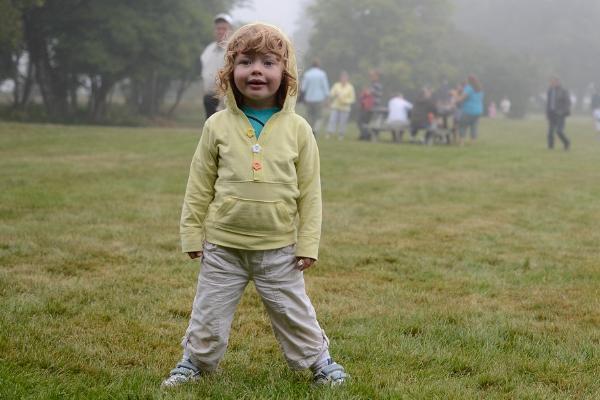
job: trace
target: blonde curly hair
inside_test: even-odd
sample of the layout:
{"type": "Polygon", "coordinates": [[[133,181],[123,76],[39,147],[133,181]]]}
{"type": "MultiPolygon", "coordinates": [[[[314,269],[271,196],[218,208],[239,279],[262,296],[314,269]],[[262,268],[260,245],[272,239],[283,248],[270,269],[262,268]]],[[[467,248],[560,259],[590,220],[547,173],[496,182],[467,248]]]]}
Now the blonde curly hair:
{"type": "Polygon", "coordinates": [[[219,96],[225,97],[229,86],[232,89],[236,102],[239,108],[243,103],[243,97],[241,93],[235,85],[233,73],[235,65],[234,61],[237,55],[241,53],[248,54],[266,54],[270,53],[276,55],[281,61],[283,65],[283,74],[281,84],[276,95],[276,102],[278,107],[282,108],[287,95],[296,95],[298,90],[298,85],[297,78],[291,73],[289,63],[291,49],[288,41],[278,29],[272,26],[259,23],[242,26],[234,33],[228,41],[225,56],[225,65],[219,70],[217,78],[217,92],[219,96]]]}

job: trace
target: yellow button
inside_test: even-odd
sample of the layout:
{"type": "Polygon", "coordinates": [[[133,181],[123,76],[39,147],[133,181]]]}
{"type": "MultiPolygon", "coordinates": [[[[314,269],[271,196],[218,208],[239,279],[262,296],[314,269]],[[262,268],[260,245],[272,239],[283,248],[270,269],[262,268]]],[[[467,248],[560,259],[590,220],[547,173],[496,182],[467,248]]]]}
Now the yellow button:
{"type": "Polygon", "coordinates": [[[255,136],[254,131],[251,129],[250,128],[247,132],[247,136],[250,138],[253,138],[251,137],[255,136]]]}

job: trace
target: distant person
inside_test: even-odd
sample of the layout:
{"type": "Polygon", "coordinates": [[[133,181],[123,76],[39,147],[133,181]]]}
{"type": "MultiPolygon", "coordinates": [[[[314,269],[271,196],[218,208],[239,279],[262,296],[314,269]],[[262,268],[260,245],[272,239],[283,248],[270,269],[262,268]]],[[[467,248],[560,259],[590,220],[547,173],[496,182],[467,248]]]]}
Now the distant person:
{"type": "Polygon", "coordinates": [[[370,139],[369,124],[371,120],[375,102],[375,98],[370,87],[364,87],[359,96],[359,111],[357,119],[357,122],[359,130],[359,140],[366,140],[370,139]]]}
{"type": "Polygon", "coordinates": [[[592,111],[597,110],[595,109],[600,109],[600,90],[598,89],[597,88],[592,96],[590,106],[592,111]]]}
{"type": "Polygon", "coordinates": [[[337,134],[339,140],[343,140],[345,135],[352,104],[355,102],[356,98],[354,87],[349,81],[349,74],[345,71],[341,71],[339,81],[334,84],[330,92],[330,105],[331,111],[327,131],[327,138],[337,134]]]}
{"type": "Polygon", "coordinates": [[[479,119],[483,113],[484,107],[484,95],[481,84],[477,78],[473,75],[469,75],[467,79],[467,83],[458,99],[461,104],[461,115],[459,121],[459,144],[463,145],[468,130],[469,130],[470,140],[475,141],[478,136],[478,127],[479,119]]]}
{"type": "Polygon", "coordinates": [[[203,101],[206,119],[207,119],[217,111],[219,104],[219,100],[217,96],[217,84],[216,80],[218,72],[224,64],[225,48],[227,39],[232,29],[232,17],[224,13],[220,13],[214,17],[214,28],[213,32],[215,40],[207,46],[200,57],[202,69],[202,77],[204,93],[203,101]]]}
{"type": "Polygon", "coordinates": [[[388,113],[386,121],[387,126],[392,132],[393,137],[396,142],[402,142],[404,131],[410,125],[409,113],[413,108],[413,104],[405,100],[402,93],[398,93],[388,101],[388,113]]]}
{"type": "Polygon", "coordinates": [[[444,80],[442,84],[433,94],[433,98],[436,105],[438,115],[442,118],[442,125],[444,129],[448,129],[448,121],[449,117],[453,114],[455,105],[453,101],[452,91],[447,80],[444,80]]]}
{"type": "Polygon", "coordinates": [[[359,140],[371,140],[371,133],[368,128],[369,123],[374,116],[374,112],[379,112],[383,105],[383,87],[380,80],[380,72],[376,69],[371,69],[369,72],[370,85],[368,91],[370,99],[372,99],[372,105],[369,110],[364,110],[365,112],[361,114],[363,123],[359,124],[359,140]]]}
{"type": "Polygon", "coordinates": [[[508,116],[510,112],[511,108],[511,104],[510,100],[506,97],[505,97],[501,100],[500,105],[500,109],[504,116],[508,116]]]}
{"type": "Polygon", "coordinates": [[[376,69],[369,70],[370,88],[372,93],[374,97],[374,107],[381,107],[383,104],[383,87],[381,81],[381,75],[380,71],[376,69]]]}
{"type": "Polygon", "coordinates": [[[330,89],[327,75],[325,71],[320,68],[320,60],[314,59],[310,68],[303,75],[301,83],[301,90],[303,99],[306,109],[306,113],[307,119],[315,135],[320,129],[322,110],[329,94],[330,89]]]}
{"type": "Polygon", "coordinates": [[[488,117],[494,119],[492,118],[496,118],[497,114],[497,107],[495,102],[493,101],[489,103],[488,110],[488,117]]]}
{"type": "Polygon", "coordinates": [[[570,115],[571,103],[571,99],[568,91],[561,86],[560,80],[556,77],[551,77],[549,88],[547,92],[546,111],[546,115],[549,123],[547,140],[548,148],[553,150],[554,146],[554,134],[556,134],[562,142],[565,150],[569,150],[570,146],[570,142],[564,133],[566,118],[570,115]]]}
{"type": "Polygon", "coordinates": [[[417,98],[414,102],[410,119],[411,123],[411,140],[416,142],[416,136],[420,130],[425,130],[425,137],[424,142],[428,145],[433,137],[435,127],[434,125],[437,109],[433,98],[432,97],[431,90],[427,88],[423,88],[417,98]]]}
{"type": "Polygon", "coordinates": [[[295,59],[291,43],[279,29],[271,25],[256,23],[244,26],[235,32],[228,43],[226,63],[220,73],[219,93],[225,97],[226,109],[217,113],[206,122],[191,164],[180,224],[182,250],[202,264],[189,324],[182,341],[183,357],[163,382],[162,387],[175,387],[197,380],[201,376],[215,371],[226,350],[234,313],[248,282],[252,281],[268,313],[273,330],[290,368],[297,370],[311,369],[315,385],[341,385],[347,377],[343,367],[332,360],[329,353],[329,340],[318,323],[314,309],[306,293],[303,272],[316,263],[320,238],[322,211],[319,158],[317,144],[309,126],[294,110],[298,86],[295,59]],[[246,130],[248,119],[253,129],[246,130]]]}

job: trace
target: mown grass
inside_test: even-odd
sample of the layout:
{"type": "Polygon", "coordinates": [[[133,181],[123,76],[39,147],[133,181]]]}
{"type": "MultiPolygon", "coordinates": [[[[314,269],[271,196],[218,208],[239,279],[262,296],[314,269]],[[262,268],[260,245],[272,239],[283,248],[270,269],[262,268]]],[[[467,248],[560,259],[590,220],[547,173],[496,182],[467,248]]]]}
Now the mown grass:
{"type": "Polygon", "coordinates": [[[332,340],[332,353],[354,377],[348,386],[329,391],[310,388],[309,374],[288,371],[258,297],[250,287],[236,315],[230,345],[219,372],[193,385],[165,393],[158,385],[180,356],[179,341],[186,328],[199,267],[178,252],[178,220],[189,164],[200,130],[103,128],[0,124],[0,399],[125,398],[303,399],[310,398],[337,399],[387,398],[594,399],[600,395],[600,168],[600,142],[585,119],[568,121],[573,144],[571,152],[546,151],[542,119],[483,121],[481,141],[465,148],[363,143],[320,139],[324,201],[324,221],[320,263],[306,274],[307,285],[321,323],[332,340]]]}

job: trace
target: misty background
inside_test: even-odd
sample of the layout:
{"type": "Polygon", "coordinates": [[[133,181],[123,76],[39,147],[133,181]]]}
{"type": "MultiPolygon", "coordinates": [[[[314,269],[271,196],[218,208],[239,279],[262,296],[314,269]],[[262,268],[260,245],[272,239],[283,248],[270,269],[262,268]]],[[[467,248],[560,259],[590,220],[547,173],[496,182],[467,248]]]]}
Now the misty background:
{"type": "Polygon", "coordinates": [[[368,70],[374,68],[381,70],[386,98],[401,90],[410,98],[423,86],[438,87],[445,79],[452,84],[462,82],[469,73],[477,75],[483,83],[487,102],[508,98],[512,101],[511,116],[517,118],[541,111],[548,78],[557,74],[574,96],[576,112],[587,112],[589,101],[599,79],[600,47],[596,25],[600,18],[600,2],[593,0],[528,0],[433,0],[425,2],[409,0],[310,0],[287,2],[272,0],[160,0],[124,2],[116,0],[0,0],[0,48],[1,116],[6,119],[96,123],[139,124],[159,118],[171,119],[187,107],[191,112],[200,113],[199,66],[198,58],[203,48],[212,41],[212,19],[217,12],[230,12],[237,25],[258,20],[277,24],[292,38],[298,51],[301,69],[318,57],[334,82],[342,69],[347,70],[356,87],[366,84],[368,70]]]}

